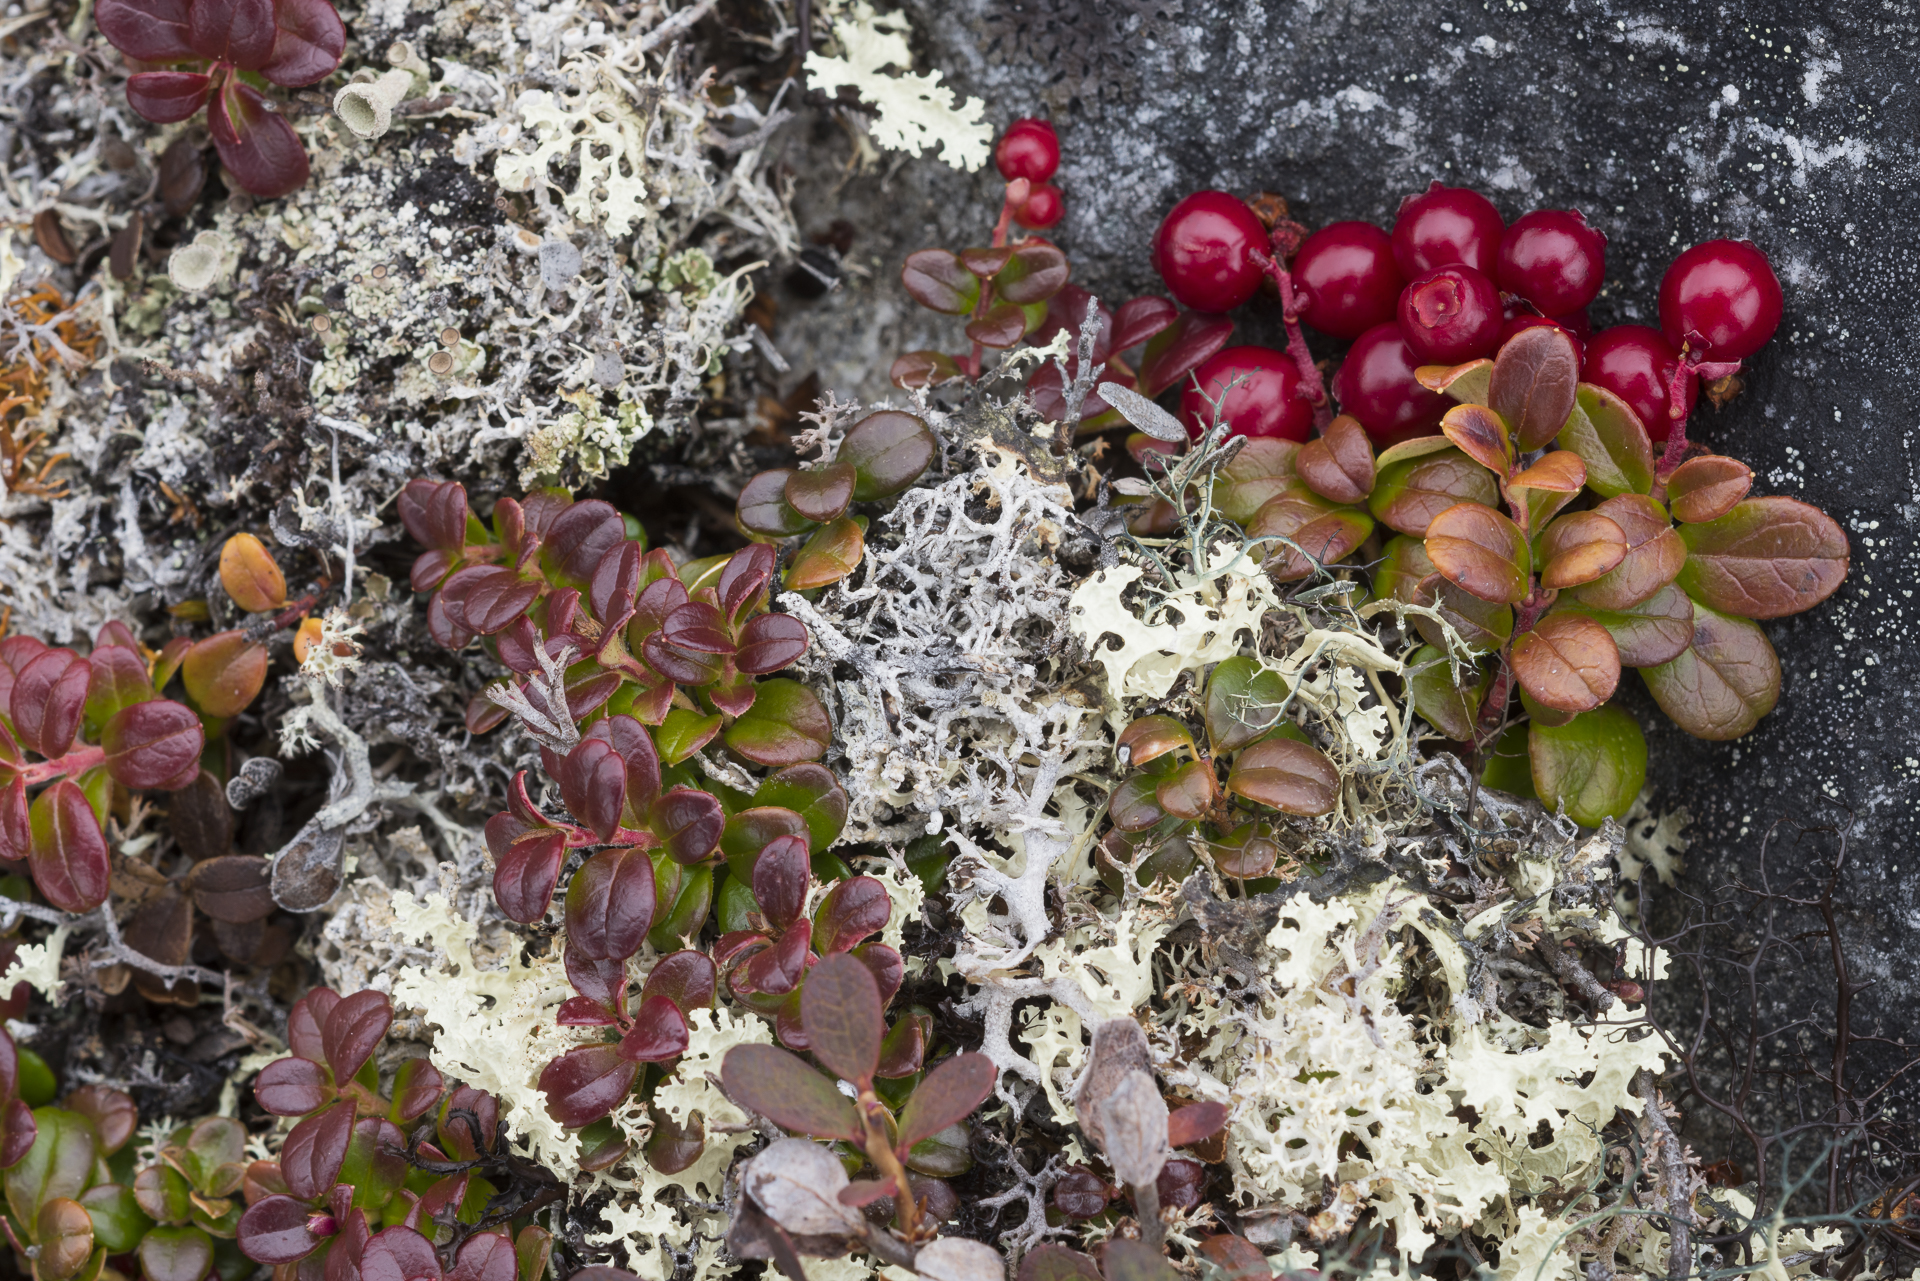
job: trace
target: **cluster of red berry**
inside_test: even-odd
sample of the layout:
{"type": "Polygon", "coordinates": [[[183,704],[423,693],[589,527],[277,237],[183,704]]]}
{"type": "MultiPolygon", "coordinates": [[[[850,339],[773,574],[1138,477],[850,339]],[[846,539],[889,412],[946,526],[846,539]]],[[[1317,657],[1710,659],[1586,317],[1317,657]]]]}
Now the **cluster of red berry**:
{"type": "Polygon", "coordinates": [[[1034,231],[1054,227],[1064,216],[1063,193],[1049,181],[1059,169],[1061,152],[1056,130],[1046,120],[1022,119],[1014,123],[996,145],[994,154],[997,167],[1009,186],[1007,206],[1013,221],[1034,231]],[[1024,191],[1016,193],[1013,185],[1022,180],[1028,184],[1024,191]]]}
{"type": "MultiPolygon", "coordinates": [[[[1421,365],[1456,365],[1492,355],[1517,332],[1536,325],[1564,329],[1582,352],[1581,380],[1613,391],[1634,409],[1657,442],[1693,408],[1701,377],[1724,377],[1767,342],[1782,316],[1782,290],[1764,254],[1748,241],[1715,240],[1692,246],[1669,266],[1659,293],[1660,328],[1621,324],[1593,334],[1586,311],[1604,282],[1606,238],[1576,211],[1535,210],[1508,225],[1485,195],[1437,183],[1403,202],[1391,233],[1364,221],[1338,221],[1311,233],[1282,220],[1269,227],[1245,201],[1222,191],[1200,191],[1181,200],[1161,223],[1153,242],[1153,263],[1176,300],[1199,311],[1226,312],[1249,301],[1269,276],[1279,284],[1290,330],[1299,322],[1352,344],[1333,381],[1333,397],[1382,444],[1433,433],[1452,400],[1415,379],[1421,365]]],[[[1326,395],[1305,353],[1241,345],[1221,350],[1199,368],[1183,396],[1182,413],[1195,434],[1218,411],[1238,434],[1306,441],[1326,395]]]]}

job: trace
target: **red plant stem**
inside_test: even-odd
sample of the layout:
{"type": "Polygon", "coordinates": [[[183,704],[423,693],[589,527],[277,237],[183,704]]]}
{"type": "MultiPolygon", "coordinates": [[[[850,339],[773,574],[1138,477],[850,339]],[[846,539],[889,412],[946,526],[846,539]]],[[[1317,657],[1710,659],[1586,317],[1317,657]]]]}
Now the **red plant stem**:
{"type": "Polygon", "coordinates": [[[1031,189],[1029,179],[1017,178],[1007,183],[1001,212],[993,233],[991,246],[997,248],[1005,246],[1012,221],[1019,208],[1023,207],[1031,189]]]}
{"type": "Polygon", "coordinates": [[[105,754],[103,746],[84,746],[73,750],[60,757],[27,766],[22,773],[25,785],[29,788],[65,775],[76,776],[103,763],[105,754]]]}
{"type": "Polygon", "coordinates": [[[1501,722],[1515,682],[1510,661],[1512,640],[1530,631],[1557,597],[1557,591],[1544,591],[1535,583],[1530,586],[1529,594],[1517,608],[1513,633],[1507,644],[1499,652],[1500,663],[1480,711],[1476,727],[1476,752],[1485,748],[1487,738],[1501,722]]]}
{"type": "Polygon", "coordinates": [[[1288,271],[1277,252],[1271,255],[1256,251],[1256,259],[1276,284],[1281,298],[1288,353],[1299,372],[1301,381],[1300,394],[1313,406],[1315,433],[1323,433],[1332,420],[1332,413],[1321,372],[1313,360],[1299,322],[1300,304],[1288,271]]]}
{"type": "Polygon", "coordinates": [[[1688,444],[1686,429],[1687,408],[1684,394],[1687,376],[1695,376],[1704,381],[1726,377],[1739,371],[1742,361],[1710,362],[1701,360],[1689,343],[1684,346],[1667,388],[1669,428],[1664,451],[1657,467],[1656,476],[1663,484],[1684,459],[1688,444]]]}

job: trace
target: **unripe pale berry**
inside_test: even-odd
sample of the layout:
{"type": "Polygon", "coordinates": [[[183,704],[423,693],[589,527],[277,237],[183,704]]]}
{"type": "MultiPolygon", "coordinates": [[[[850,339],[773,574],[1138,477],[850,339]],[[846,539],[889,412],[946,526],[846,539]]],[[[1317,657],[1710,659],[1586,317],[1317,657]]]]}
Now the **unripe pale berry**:
{"type": "Polygon", "coordinates": [[[1249,300],[1258,289],[1264,274],[1254,255],[1267,249],[1267,231],[1246,203],[1226,192],[1210,190],[1191,194],[1174,206],[1156,231],[1152,251],[1152,263],[1177,301],[1198,311],[1225,312],[1249,300]]]}
{"type": "Polygon", "coordinates": [[[1275,437],[1303,443],[1309,437],[1313,420],[1312,407],[1296,393],[1300,383],[1298,367],[1286,353],[1256,345],[1224,348],[1198,367],[1182,394],[1181,415],[1191,436],[1196,439],[1215,424],[1215,402],[1219,403],[1219,416],[1229,424],[1229,434],[1253,437],[1275,437]]]}

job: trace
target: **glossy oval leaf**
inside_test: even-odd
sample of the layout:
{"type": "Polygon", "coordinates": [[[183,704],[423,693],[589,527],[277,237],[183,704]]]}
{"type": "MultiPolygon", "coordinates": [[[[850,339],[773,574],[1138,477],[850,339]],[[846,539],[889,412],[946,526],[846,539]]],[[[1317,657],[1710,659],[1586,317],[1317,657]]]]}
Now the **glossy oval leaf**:
{"type": "Polygon", "coordinates": [[[1525,328],[1505,342],[1493,363],[1488,386],[1488,404],[1511,428],[1520,452],[1530,452],[1544,446],[1562,430],[1575,406],[1580,360],[1571,335],[1557,326],[1542,325],[1525,328]]]}
{"type": "Polygon", "coordinates": [[[601,1044],[578,1047],[547,1063],[539,1075],[538,1088],[547,1096],[547,1112],[564,1127],[579,1128],[608,1115],[625,1097],[638,1075],[640,1064],[621,1056],[616,1046],[601,1044]]]}
{"type": "Polygon", "coordinates": [[[784,486],[784,496],[789,505],[809,521],[825,523],[841,516],[853,500],[858,473],[850,462],[840,461],[816,470],[798,470],[789,475],[784,486]]]}
{"type": "Polygon", "coordinates": [[[753,706],[724,732],[728,748],[756,764],[778,767],[819,760],[832,740],[832,723],[823,704],[806,686],[791,680],[777,678],[759,682],[753,706]]]}
{"type": "Polygon", "coordinates": [[[789,1052],[771,1045],[751,1044],[729,1048],[722,1063],[721,1081],[728,1097],[740,1106],[760,1114],[786,1129],[824,1139],[862,1140],[862,1131],[852,1101],[840,1094],[834,1083],[789,1052]]]}
{"type": "Polygon", "coordinates": [[[864,549],[864,533],[859,522],[849,517],[842,517],[818,528],[789,562],[783,582],[789,590],[806,591],[836,583],[858,568],[864,549]]]}
{"type": "Polygon", "coordinates": [[[755,807],[780,807],[800,814],[806,824],[812,848],[817,851],[827,850],[843,830],[848,812],[848,797],[836,777],[824,766],[810,762],[791,766],[777,771],[762,782],[752,797],[755,807]]]}
{"type": "Polygon", "coordinates": [[[1445,579],[1480,599],[1497,604],[1516,604],[1528,595],[1532,560],[1526,537],[1505,515],[1475,502],[1456,503],[1434,517],[1427,529],[1424,548],[1438,571],[1445,579]]]}
{"type": "Polygon", "coordinates": [[[1208,680],[1205,703],[1205,722],[1210,743],[1215,756],[1236,751],[1259,738],[1277,722],[1291,689],[1283,677],[1244,654],[1224,660],[1215,667],[1208,680]]]}
{"type": "Polygon", "coordinates": [[[1318,748],[1280,736],[1259,741],[1242,751],[1233,762],[1226,784],[1228,790],[1246,799],[1293,815],[1314,816],[1330,812],[1338,802],[1340,778],[1331,761],[1318,748]]]}
{"type": "Polygon", "coordinates": [[[1246,527],[1250,539],[1269,538],[1287,540],[1266,545],[1264,566],[1276,582],[1298,581],[1351,555],[1372,532],[1375,522],[1362,508],[1334,505],[1312,493],[1304,491],[1282,495],[1269,501],[1246,527]]]}
{"type": "Polygon", "coordinates": [[[274,559],[257,537],[250,533],[241,532],[231,535],[222,547],[218,569],[221,584],[231,599],[244,611],[257,613],[280,609],[286,602],[286,580],[274,559]]]}
{"type": "Polygon", "coordinates": [[[106,841],[87,795],[73,780],[63,778],[41,792],[30,805],[28,862],[36,889],[55,907],[74,914],[89,912],[105,901],[109,891],[110,863],[106,841]]]}
{"type": "Polygon", "coordinates": [[[767,538],[786,538],[806,532],[813,524],[787,501],[785,494],[787,483],[798,473],[792,469],[776,469],[757,473],[743,486],[736,505],[736,520],[747,533],[767,538]]]}
{"type": "Polygon", "coordinates": [[[181,669],[182,677],[196,708],[207,716],[224,719],[236,716],[252,703],[264,684],[269,664],[269,655],[265,646],[249,641],[240,631],[227,631],[195,643],[186,653],[181,669]]]}
{"type": "Polygon", "coordinates": [[[1745,499],[1715,520],[1681,526],[1677,533],[1687,550],[1687,561],[1678,576],[1678,583],[1692,598],[1721,612],[1762,620],[1801,613],[1831,596],[1847,575],[1850,550],[1845,533],[1825,512],[1802,501],[1782,496],[1745,499]]]}
{"type": "Polygon", "coordinates": [[[1364,502],[1372,491],[1376,476],[1376,464],[1369,437],[1357,419],[1343,414],[1334,418],[1321,436],[1301,447],[1295,462],[1296,469],[1307,486],[1322,497],[1337,503],[1356,504],[1364,502]]]}
{"type": "Polygon", "coordinates": [[[1780,662],[1761,628],[1750,620],[1718,611],[1697,600],[1694,604],[1694,630],[1688,648],[1672,661],[1641,670],[1642,678],[1662,710],[1681,728],[1695,737],[1716,741],[1736,739],[1751,731],[1778,701],[1781,675],[1780,662]]]}
{"type": "Polygon", "coordinates": [[[1686,562],[1686,547],[1672,527],[1664,507],[1646,495],[1627,493],[1603,501],[1592,511],[1613,521],[1626,537],[1628,552],[1619,565],[1601,577],[1576,588],[1573,594],[1582,604],[1608,610],[1626,610],[1646,600],[1674,580],[1686,562]]]}
{"type": "Polygon", "coordinates": [[[1576,453],[1585,464],[1588,486],[1607,498],[1627,493],[1648,493],[1654,480],[1652,445],[1646,428],[1633,409],[1612,392],[1592,384],[1579,383],[1575,407],[1557,437],[1558,447],[1576,453]]]}
{"type": "Polygon", "coordinates": [[[1522,688],[1541,705],[1563,712],[1586,712],[1607,700],[1617,687],[1621,668],[1618,653],[1608,632],[1595,620],[1578,613],[1551,613],[1540,619],[1532,629],[1515,637],[1510,650],[1513,671],[1522,688]]]}
{"type": "Polygon", "coordinates": [[[1615,568],[1627,555],[1626,537],[1617,524],[1601,513],[1586,510],[1560,516],[1545,528],[1536,542],[1536,551],[1541,561],[1540,585],[1551,590],[1559,590],[1590,582],[1615,568]]]}
{"type": "Polygon", "coordinates": [[[1296,468],[1301,446],[1289,440],[1267,437],[1247,439],[1240,449],[1215,475],[1211,497],[1214,505],[1225,518],[1243,526],[1249,523],[1262,506],[1281,494],[1298,491],[1306,487],[1296,468]]]}
{"type": "Polygon", "coordinates": [[[1502,478],[1508,476],[1514,463],[1515,451],[1506,424],[1499,415],[1486,406],[1477,404],[1459,404],[1449,409],[1441,420],[1442,433],[1465,455],[1502,478]]]}
{"type": "Polygon", "coordinates": [[[100,740],[108,773],[121,785],[134,790],[162,787],[190,771],[195,775],[206,738],[199,717],[182,704],[167,699],[153,699],[120,709],[102,727],[100,740]]]}
{"type": "MultiPolygon", "coordinates": [[[[1544,455],[1537,462],[1513,475],[1509,483],[1512,488],[1539,490],[1549,493],[1571,495],[1576,494],[1584,487],[1586,479],[1585,463],[1577,455],[1568,450],[1553,450],[1544,455]]],[[[1529,495],[1529,503],[1539,502],[1537,498],[1529,495]]]]}
{"type": "Polygon", "coordinates": [[[956,255],[945,249],[924,249],[908,255],[901,270],[902,285],[913,299],[929,309],[949,315],[963,315],[972,311],[979,300],[981,281],[956,255]]]}
{"type": "Polygon", "coordinates": [[[1498,484],[1491,472],[1451,446],[1433,452],[1383,465],[1367,507],[1377,520],[1402,534],[1424,537],[1433,518],[1458,503],[1470,502],[1491,508],[1500,501],[1498,484]]]}
{"type": "Polygon", "coordinates": [[[1645,782],[1648,750],[1640,727],[1628,711],[1613,705],[1584,712],[1557,728],[1535,723],[1528,732],[1528,752],[1534,786],[1541,801],[1551,810],[1563,808],[1568,816],[1585,828],[1598,826],[1607,818],[1621,819],[1629,810],[1645,782]]]}
{"type": "Polygon", "coordinates": [[[1417,366],[1414,380],[1429,390],[1445,393],[1456,402],[1487,404],[1490,397],[1490,386],[1493,360],[1482,358],[1454,366],[1434,365],[1417,366]]]}
{"type": "Polygon", "coordinates": [[[1686,460],[1666,479],[1667,503],[1675,519],[1689,523],[1702,523],[1715,520],[1731,511],[1751,490],[1753,473],[1747,465],[1734,458],[1714,455],[1703,455],[1686,460]]]}
{"type": "Polygon", "coordinates": [[[1622,667],[1642,668],[1660,665],[1680,656],[1691,642],[1694,624],[1694,604],[1677,586],[1668,584],[1646,600],[1622,610],[1606,610],[1563,596],[1551,611],[1581,613],[1597,621],[1613,637],[1622,667]]]}

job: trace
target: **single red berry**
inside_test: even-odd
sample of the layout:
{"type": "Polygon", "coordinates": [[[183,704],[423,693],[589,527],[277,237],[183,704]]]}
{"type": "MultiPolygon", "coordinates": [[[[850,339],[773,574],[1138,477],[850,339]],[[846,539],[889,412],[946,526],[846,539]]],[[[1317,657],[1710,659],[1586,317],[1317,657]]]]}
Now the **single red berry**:
{"type": "Polygon", "coordinates": [[[1198,367],[1182,394],[1181,413],[1191,437],[1198,438],[1215,423],[1215,401],[1221,418],[1230,425],[1229,434],[1253,437],[1274,437],[1300,442],[1308,440],[1313,420],[1312,407],[1296,393],[1301,381],[1297,365],[1285,352],[1257,346],[1239,346],[1222,349],[1198,367]]]}
{"type": "Polygon", "coordinates": [[[1668,341],[1677,348],[1691,342],[1695,356],[1717,361],[1737,361],[1753,355],[1770,339],[1782,318],[1783,291],[1766,255],[1750,241],[1714,240],[1691,246],[1672,263],[1662,280],[1659,296],[1660,325],[1668,341]]]}
{"type": "Polygon", "coordinates": [[[1044,183],[1033,187],[1027,199],[1016,213],[1016,221],[1028,228],[1039,230],[1050,228],[1060,222],[1064,215],[1063,195],[1058,187],[1044,183]]]}
{"type": "MultiPolygon", "coordinates": [[[[1587,344],[1580,379],[1611,391],[1634,410],[1655,442],[1665,441],[1670,430],[1668,390],[1680,359],[1659,331],[1647,326],[1627,324],[1602,329],[1587,344]]],[[[1684,380],[1685,409],[1690,413],[1698,395],[1698,378],[1690,374],[1684,380]]]]}
{"type": "MultiPolygon", "coordinates": [[[[1542,326],[1555,328],[1567,333],[1574,343],[1577,355],[1583,351],[1585,339],[1566,320],[1529,313],[1510,316],[1501,330],[1495,350],[1504,347],[1508,340],[1524,330],[1542,326]]],[[[1584,316],[1584,312],[1574,314],[1584,316]]]]}
{"type": "Polygon", "coordinates": [[[1402,203],[1392,232],[1393,252],[1403,278],[1411,279],[1441,266],[1468,265],[1492,278],[1506,224],[1488,198],[1470,189],[1443,187],[1436,179],[1425,193],[1407,197],[1402,203]]]}
{"type": "Polygon", "coordinates": [[[1023,177],[1036,184],[1048,182],[1057,171],[1060,163],[1060,147],[1054,127],[1048,121],[1028,118],[1015,121],[995,146],[995,160],[1002,177],[1008,181],[1023,177]]]}
{"type": "Polygon", "coordinates": [[[1362,220],[1332,223],[1306,236],[1291,265],[1293,283],[1303,300],[1302,318],[1312,327],[1335,338],[1350,340],[1376,325],[1393,319],[1404,281],[1393,259],[1391,236],[1379,228],[1362,220]]]}
{"type": "Polygon", "coordinates": [[[1266,229],[1245,202],[1226,192],[1210,190],[1193,193],[1175,205],[1156,230],[1151,261],[1178,302],[1203,312],[1225,312],[1246,302],[1258,289],[1264,274],[1254,254],[1265,251],[1268,242],[1266,229]]]}
{"type": "Polygon", "coordinates": [[[1501,289],[1525,298],[1546,315],[1559,315],[1586,307],[1597,295],[1604,281],[1605,235],[1588,225],[1579,211],[1539,210],[1525,214],[1508,227],[1499,246],[1497,279],[1501,289]]]}
{"type": "Polygon", "coordinates": [[[1333,381],[1333,393],[1343,411],[1356,417],[1377,443],[1384,445],[1432,433],[1453,400],[1420,385],[1413,375],[1418,364],[1396,324],[1387,322],[1368,331],[1354,342],[1333,381]]]}
{"type": "Polygon", "coordinates": [[[1453,265],[1431,270],[1408,285],[1398,300],[1398,324],[1407,344],[1421,363],[1451,365],[1492,354],[1505,319],[1498,293],[1488,276],[1469,266],[1453,265]]]}

